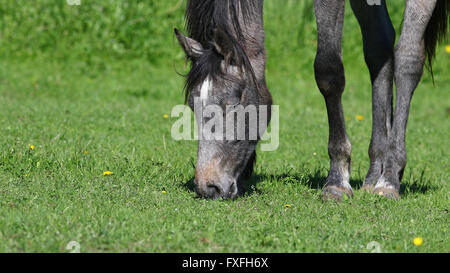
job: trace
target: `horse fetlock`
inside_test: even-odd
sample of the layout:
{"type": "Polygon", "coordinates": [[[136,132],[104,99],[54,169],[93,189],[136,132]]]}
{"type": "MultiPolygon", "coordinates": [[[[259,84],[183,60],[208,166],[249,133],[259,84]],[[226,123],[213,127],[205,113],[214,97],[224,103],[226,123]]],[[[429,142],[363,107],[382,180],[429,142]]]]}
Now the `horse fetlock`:
{"type": "Polygon", "coordinates": [[[344,159],[345,160],[331,160],[331,165],[329,173],[323,191],[323,196],[324,200],[333,199],[342,200],[344,194],[349,197],[353,196],[353,191],[351,186],[349,182],[350,174],[350,160],[348,157],[348,160],[344,159]]]}
{"type": "Polygon", "coordinates": [[[372,173],[369,172],[363,187],[363,189],[378,195],[384,196],[390,199],[399,199],[400,182],[402,178],[403,173],[406,162],[406,157],[401,156],[402,153],[390,152],[385,157],[381,165],[375,167],[372,173]],[[381,175],[377,176],[377,171],[381,171],[381,175]]]}
{"type": "Polygon", "coordinates": [[[392,169],[398,173],[403,172],[404,168],[406,167],[407,159],[406,154],[406,150],[402,144],[402,147],[399,149],[395,147],[391,147],[388,153],[386,154],[385,159],[385,163],[386,167],[384,168],[392,169]]]}
{"type": "Polygon", "coordinates": [[[371,189],[376,184],[378,180],[381,176],[383,169],[383,164],[381,159],[376,159],[378,160],[371,161],[369,169],[364,182],[363,187],[365,189],[371,189]]]}
{"type": "Polygon", "coordinates": [[[384,141],[376,142],[372,141],[369,147],[370,166],[365,179],[363,187],[365,189],[371,191],[373,187],[377,182],[381,176],[383,172],[385,154],[389,146],[384,141]]]}
{"type": "Polygon", "coordinates": [[[384,159],[385,154],[389,147],[387,138],[383,136],[383,139],[378,138],[376,139],[372,138],[368,151],[369,156],[371,160],[371,161],[375,161],[382,160],[383,157],[384,159]]]}

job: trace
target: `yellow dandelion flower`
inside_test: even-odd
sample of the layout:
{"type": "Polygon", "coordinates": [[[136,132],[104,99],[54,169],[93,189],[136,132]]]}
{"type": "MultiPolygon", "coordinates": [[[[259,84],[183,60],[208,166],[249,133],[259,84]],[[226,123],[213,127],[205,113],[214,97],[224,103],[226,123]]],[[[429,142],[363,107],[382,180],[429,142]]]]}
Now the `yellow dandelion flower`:
{"type": "Polygon", "coordinates": [[[163,194],[167,194],[167,191],[163,190],[162,193],[163,194]]]}
{"type": "Polygon", "coordinates": [[[423,241],[424,240],[420,237],[415,237],[417,238],[414,238],[413,242],[415,246],[419,246],[422,245],[423,241]]]}
{"type": "Polygon", "coordinates": [[[28,174],[23,175],[26,177],[27,177],[30,175],[28,174]]]}
{"type": "Polygon", "coordinates": [[[103,176],[111,175],[114,174],[110,171],[105,171],[104,173],[103,171],[103,176]]]}
{"type": "Polygon", "coordinates": [[[33,145],[29,144],[29,148],[32,150],[35,149],[35,145],[33,145]]]}
{"type": "Polygon", "coordinates": [[[293,206],[289,204],[285,204],[284,206],[285,208],[289,208],[293,206]]]}
{"type": "Polygon", "coordinates": [[[86,155],[90,153],[87,151],[82,152],[86,155]]]}
{"type": "Polygon", "coordinates": [[[163,116],[166,120],[167,118],[168,120],[169,116],[168,114],[164,114],[163,116]]]}
{"type": "Polygon", "coordinates": [[[357,114],[356,119],[360,121],[364,120],[364,116],[360,115],[358,115],[357,114]]]}
{"type": "Polygon", "coordinates": [[[450,45],[446,45],[445,50],[446,52],[450,54],[450,45]]]}

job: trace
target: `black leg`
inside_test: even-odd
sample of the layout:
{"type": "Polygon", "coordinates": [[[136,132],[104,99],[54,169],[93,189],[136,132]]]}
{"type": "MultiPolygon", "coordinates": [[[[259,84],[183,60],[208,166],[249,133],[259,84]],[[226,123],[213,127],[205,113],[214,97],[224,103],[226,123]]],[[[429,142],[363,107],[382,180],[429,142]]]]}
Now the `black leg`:
{"type": "Polygon", "coordinates": [[[387,10],[385,0],[381,1],[380,5],[368,5],[365,1],[355,0],[351,0],[351,6],[356,17],[360,25],[363,39],[365,60],[370,72],[372,84],[372,135],[369,149],[370,165],[363,187],[370,192],[381,176],[383,169],[383,162],[388,146],[388,139],[391,132],[393,109],[393,100],[394,54],[395,32],[387,10]]]}

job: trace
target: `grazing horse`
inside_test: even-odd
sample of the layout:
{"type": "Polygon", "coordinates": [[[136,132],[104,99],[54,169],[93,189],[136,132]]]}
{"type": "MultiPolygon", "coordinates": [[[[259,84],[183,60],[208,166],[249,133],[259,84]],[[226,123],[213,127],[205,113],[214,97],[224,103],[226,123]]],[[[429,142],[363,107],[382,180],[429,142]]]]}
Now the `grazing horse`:
{"type": "MultiPolygon", "coordinates": [[[[372,85],[373,130],[369,149],[370,167],[363,186],[365,190],[394,199],[399,198],[400,183],[406,163],[405,133],[411,98],[421,78],[426,61],[430,67],[437,43],[446,37],[450,9],[449,0],[407,0],[402,31],[397,45],[394,49],[395,33],[384,0],[350,0],[351,7],[360,25],[366,63],[369,69],[372,85]],[[393,106],[393,85],[395,81],[396,95],[395,112],[393,106]]],[[[175,29],[176,36],[192,66],[185,83],[186,101],[195,113],[195,98],[199,98],[201,106],[216,105],[227,111],[228,107],[253,105],[259,107],[273,104],[265,79],[265,60],[263,10],[263,0],[188,0],[186,15],[188,38],[175,29]]],[[[330,169],[323,191],[323,198],[341,200],[344,195],[352,197],[353,191],[349,183],[351,162],[351,144],[346,133],[341,99],[345,84],[341,47],[345,0],[314,0],[318,37],[317,53],[314,64],[315,78],[320,91],[324,97],[329,121],[329,145],[330,169]]],[[[194,184],[198,195],[207,198],[234,198],[244,191],[243,181],[251,175],[256,157],[255,148],[260,134],[257,139],[237,139],[229,140],[200,138],[194,184]]],[[[198,128],[217,116],[197,116],[198,128]]],[[[251,126],[244,124],[246,131],[251,126]]]]}

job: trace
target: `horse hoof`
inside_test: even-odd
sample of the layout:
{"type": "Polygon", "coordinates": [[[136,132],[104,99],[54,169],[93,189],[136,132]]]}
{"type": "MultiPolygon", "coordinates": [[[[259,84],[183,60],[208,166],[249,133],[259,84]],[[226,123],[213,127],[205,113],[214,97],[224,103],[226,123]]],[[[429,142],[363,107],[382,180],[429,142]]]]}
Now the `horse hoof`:
{"type": "Polygon", "coordinates": [[[396,200],[400,199],[400,196],[397,190],[390,188],[378,187],[380,188],[377,188],[373,189],[373,193],[377,195],[383,196],[387,198],[392,200],[396,200]]]}
{"type": "Polygon", "coordinates": [[[350,188],[345,188],[332,185],[334,186],[326,186],[323,190],[323,197],[324,201],[332,200],[341,201],[347,197],[348,198],[352,197],[353,196],[353,192],[350,188]],[[343,196],[345,195],[346,197],[343,196]]]}

